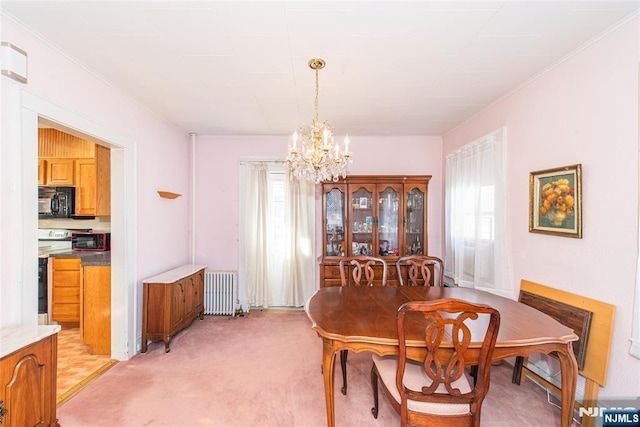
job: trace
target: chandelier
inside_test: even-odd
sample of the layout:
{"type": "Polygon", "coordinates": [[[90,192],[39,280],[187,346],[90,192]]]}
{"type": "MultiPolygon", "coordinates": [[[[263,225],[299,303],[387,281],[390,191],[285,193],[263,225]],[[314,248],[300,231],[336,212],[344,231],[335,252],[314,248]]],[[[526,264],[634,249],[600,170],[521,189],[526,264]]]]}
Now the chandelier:
{"type": "Polygon", "coordinates": [[[325,61],[320,58],[311,58],[308,63],[309,67],[315,71],[315,117],[310,125],[302,124],[298,130],[292,134],[292,142],[288,150],[287,163],[291,174],[299,180],[317,183],[325,181],[338,181],[340,177],[346,177],[346,165],[352,154],[348,149],[349,139],[347,134],[344,140],[344,148],[340,149],[338,143],[334,143],[332,125],[327,121],[320,123],[318,119],[318,101],[319,89],[318,78],[319,70],[325,67],[325,61]]]}

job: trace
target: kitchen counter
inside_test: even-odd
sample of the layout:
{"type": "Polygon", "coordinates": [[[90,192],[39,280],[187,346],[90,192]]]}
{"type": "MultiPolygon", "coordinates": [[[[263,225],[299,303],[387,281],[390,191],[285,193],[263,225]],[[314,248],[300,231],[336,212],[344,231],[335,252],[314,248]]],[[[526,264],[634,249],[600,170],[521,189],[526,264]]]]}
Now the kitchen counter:
{"type": "Polygon", "coordinates": [[[72,251],[67,251],[65,252],[60,252],[49,254],[49,257],[68,258],[80,258],[82,266],[110,266],[110,251],[100,252],[72,251]]]}

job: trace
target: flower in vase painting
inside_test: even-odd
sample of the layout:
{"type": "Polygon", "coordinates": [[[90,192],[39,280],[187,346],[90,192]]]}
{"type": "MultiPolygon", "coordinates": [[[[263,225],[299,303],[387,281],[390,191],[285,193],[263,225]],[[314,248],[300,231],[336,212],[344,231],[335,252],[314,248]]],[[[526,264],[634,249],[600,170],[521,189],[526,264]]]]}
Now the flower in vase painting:
{"type": "Polygon", "coordinates": [[[546,216],[551,223],[557,227],[562,226],[565,219],[571,216],[575,208],[575,200],[574,187],[570,186],[570,179],[562,178],[545,184],[542,188],[541,192],[539,212],[541,216],[546,216]]]}

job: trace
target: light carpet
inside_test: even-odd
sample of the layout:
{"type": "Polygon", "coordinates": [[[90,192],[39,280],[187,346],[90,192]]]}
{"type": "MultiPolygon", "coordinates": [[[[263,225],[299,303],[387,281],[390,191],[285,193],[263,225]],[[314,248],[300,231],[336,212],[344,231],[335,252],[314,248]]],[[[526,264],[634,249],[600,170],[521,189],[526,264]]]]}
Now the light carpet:
{"type": "MultiPolygon", "coordinates": [[[[151,344],[147,353],[138,355],[126,362],[120,362],[58,408],[58,417],[62,427],[89,426],[191,426],[210,425],[223,427],[246,426],[276,427],[285,426],[326,426],[325,400],[321,367],[322,344],[304,313],[300,311],[269,312],[255,310],[243,318],[208,316],[202,321],[198,320],[172,340],[170,352],[165,354],[163,343],[151,344]]],[[[559,425],[560,410],[547,402],[546,392],[530,381],[520,386],[511,384],[511,369],[507,363],[492,368],[492,385],[483,406],[482,426],[548,426],[559,425]]],[[[382,394],[378,419],[371,416],[372,396],[370,381],[371,354],[350,352],[348,363],[348,396],[340,394],[341,372],[337,362],[335,405],[337,426],[382,427],[399,425],[399,418],[382,394]]]]}

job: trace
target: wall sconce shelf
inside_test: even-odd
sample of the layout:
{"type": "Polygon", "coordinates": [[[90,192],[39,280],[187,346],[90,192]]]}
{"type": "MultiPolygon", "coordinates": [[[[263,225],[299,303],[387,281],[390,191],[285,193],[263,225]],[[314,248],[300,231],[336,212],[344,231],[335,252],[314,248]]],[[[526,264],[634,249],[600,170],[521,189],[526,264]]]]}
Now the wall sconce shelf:
{"type": "Polygon", "coordinates": [[[160,197],[170,199],[174,199],[183,195],[180,194],[166,191],[162,191],[158,190],[158,195],[159,193],[160,197]]]}

